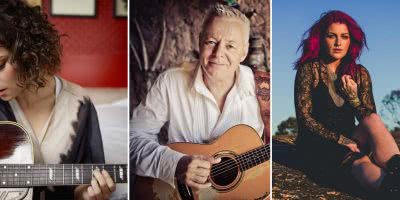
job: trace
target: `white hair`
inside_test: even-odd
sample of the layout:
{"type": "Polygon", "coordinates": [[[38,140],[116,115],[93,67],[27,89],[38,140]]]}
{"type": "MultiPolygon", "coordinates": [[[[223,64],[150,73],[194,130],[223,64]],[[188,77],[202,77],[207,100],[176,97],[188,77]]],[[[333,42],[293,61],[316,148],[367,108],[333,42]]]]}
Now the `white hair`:
{"type": "Polygon", "coordinates": [[[232,7],[218,3],[210,9],[203,23],[201,32],[200,33],[200,41],[202,41],[205,33],[205,30],[210,23],[212,22],[213,18],[218,17],[228,17],[232,18],[237,19],[242,22],[245,29],[244,30],[244,42],[247,43],[249,39],[250,33],[250,22],[248,18],[240,11],[232,7]]]}

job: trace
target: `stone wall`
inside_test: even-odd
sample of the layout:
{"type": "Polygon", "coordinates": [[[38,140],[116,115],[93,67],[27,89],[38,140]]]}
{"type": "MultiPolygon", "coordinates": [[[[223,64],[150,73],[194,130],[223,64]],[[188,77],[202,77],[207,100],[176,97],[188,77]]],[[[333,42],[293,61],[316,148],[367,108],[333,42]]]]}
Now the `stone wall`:
{"type": "MultiPolygon", "coordinates": [[[[133,0],[130,4],[130,41],[136,49],[143,66],[143,57],[140,38],[136,26],[137,23],[142,33],[146,46],[148,57],[149,68],[151,68],[160,48],[163,32],[163,22],[165,19],[166,29],[165,45],[159,60],[154,69],[147,69],[148,73],[144,74],[135,58],[131,49],[130,71],[131,97],[131,108],[135,107],[146,94],[145,83],[146,76],[156,76],[166,68],[179,66],[183,62],[196,60],[198,56],[199,46],[198,41],[198,37],[203,20],[207,10],[216,0],[148,0],[144,1],[138,0],[133,0]]],[[[269,32],[270,23],[269,16],[270,16],[269,9],[270,5],[269,1],[261,0],[242,0],[237,2],[239,3],[242,11],[247,15],[254,14],[251,18],[252,25],[251,27],[252,35],[257,34],[261,34],[266,41],[267,59],[269,64],[270,35],[269,32]]]]}

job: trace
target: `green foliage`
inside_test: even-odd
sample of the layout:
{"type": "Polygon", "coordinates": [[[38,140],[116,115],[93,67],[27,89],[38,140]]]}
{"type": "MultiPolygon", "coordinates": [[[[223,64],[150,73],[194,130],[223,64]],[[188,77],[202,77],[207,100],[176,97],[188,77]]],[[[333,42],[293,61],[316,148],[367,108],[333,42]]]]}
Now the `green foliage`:
{"type": "Polygon", "coordinates": [[[390,132],[394,133],[395,132],[400,132],[400,127],[394,127],[390,132]]]}
{"type": "Polygon", "coordinates": [[[236,0],[225,0],[226,3],[230,6],[232,6],[236,4],[236,0]]]}
{"type": "Polygon", "coordinates": [[[391,91],[391,93],[387,95],[383,98],[382,103],[384,106],[383,113],[382,115],[387,118],[391,118],[392,121],[399,126],[400,126],[400,88],[399,90],[395,90],[391,91]]]}
{"type": "Polygon", "coordinates": [[[283,121],[278,125],[277,129],[279,129],[274,133],[277,135],[297,134],[297,122],[295,117],[289,117],[289,118],[283,121]]]}

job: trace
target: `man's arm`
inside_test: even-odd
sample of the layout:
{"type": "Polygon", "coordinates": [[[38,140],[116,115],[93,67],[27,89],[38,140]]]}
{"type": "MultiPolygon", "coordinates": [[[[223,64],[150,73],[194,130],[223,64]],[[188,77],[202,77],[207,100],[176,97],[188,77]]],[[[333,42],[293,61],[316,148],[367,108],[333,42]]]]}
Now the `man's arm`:
{"type": "Polygon", "coordinates": [[[160,145],[158,141],[158,136],[161,128],[169,119],[168,89],[167,91],[168,80],[167,73],[161,74],[152,87],[146,97],[133,112],[132,118],[130,124],[130,155],[131,163],[133,163],[134,173],[141,176],[146,176],[160,179],[172,185],[174,182],[174,176],[177,163],[184,154],[175,151],[165,146],[160,145]]]}

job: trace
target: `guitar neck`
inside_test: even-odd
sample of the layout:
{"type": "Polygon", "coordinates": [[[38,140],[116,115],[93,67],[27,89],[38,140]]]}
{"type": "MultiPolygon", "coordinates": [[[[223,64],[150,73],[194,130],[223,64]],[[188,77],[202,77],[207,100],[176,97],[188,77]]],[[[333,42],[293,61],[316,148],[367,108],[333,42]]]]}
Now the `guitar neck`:
{"type": "Polygon", "coordinates": [[[270,159],[270,147],[269,143],[249,151],[237,156],[237,158],[236,158],[239,163],[240,169],[242,171],[244,171],[260,164],[270,159]]]}
{"type": "Polygon", "coordinates": [[[115,183],[127,183],[127,164],[37,164],[33,165],[25,164],[4,164],[0,166],[0,187],[31,187],[42,186],[73,185],[90,184],[93,175],[93,171],[97,169],[102,170],[106,170],[111,176],[115,183]]]}

